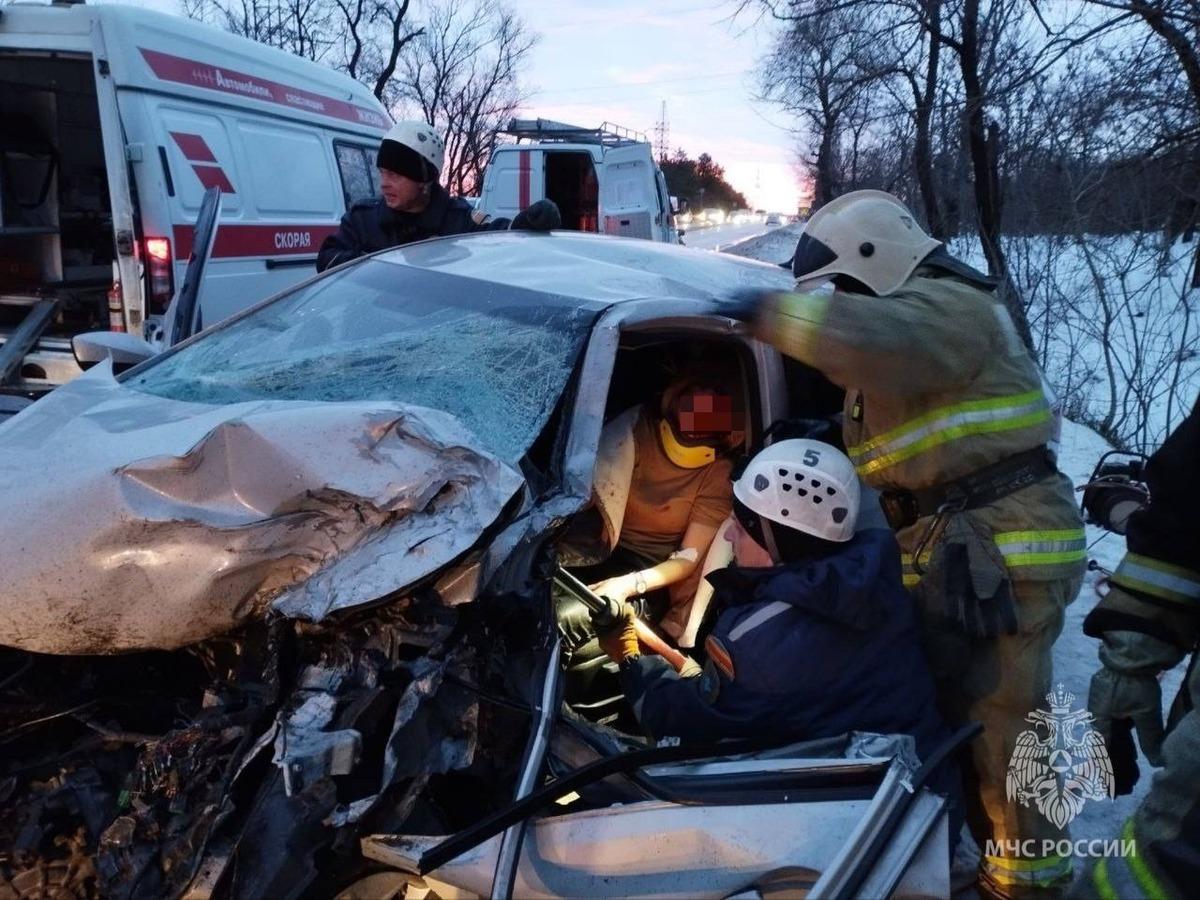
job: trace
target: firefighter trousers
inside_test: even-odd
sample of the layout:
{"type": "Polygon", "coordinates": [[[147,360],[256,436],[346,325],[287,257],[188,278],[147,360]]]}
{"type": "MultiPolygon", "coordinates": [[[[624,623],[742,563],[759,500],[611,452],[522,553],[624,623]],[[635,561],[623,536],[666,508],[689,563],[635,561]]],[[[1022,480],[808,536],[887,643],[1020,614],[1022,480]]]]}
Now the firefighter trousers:
{"type": "Polygon", "coordinates": [[[1139,898],[1181,898],[1193,896],[1200,879],[1200,667],[1193,665],[1183,688],[1191,696],[1191,708],[1175,725],[1163,743],[1163,767],[1154,772],[1149,792],[1122,829],[1119,853],[1098,860],[1079,894],[1111,900],[1139,898]]]}
{"type": "MultiPolygon", "coordinates": [[[[952,726],[971,721],[981,722],[985,730],[970,747],[970,759],[964,761],[967,822],[983,854],[980,887],[995,897],[1049,897],[1062,892],[1070,882],[1072,859],[1042,852],[1067,837],[1067,830],[1058,828],[1034,806],[1007,798],[1006,779],[1018,735],[1033,727],[1025,718],[1035,710],[1048,708],[1047,694],[1052,690],[1052,648],[1063,627],[1065,606],[1077,596],[1081,577],[1050,580],[1013,580],[1011,586],[1018,613],[1018,633],[989,638],[968,636],[939,614],[944,603],[934,592],[916,591],[925,648],[935,679],[942,714],[952,726]]],[[[1086,701],[1086,686],[1079,687],[1080,706],[1086,701]]]]}

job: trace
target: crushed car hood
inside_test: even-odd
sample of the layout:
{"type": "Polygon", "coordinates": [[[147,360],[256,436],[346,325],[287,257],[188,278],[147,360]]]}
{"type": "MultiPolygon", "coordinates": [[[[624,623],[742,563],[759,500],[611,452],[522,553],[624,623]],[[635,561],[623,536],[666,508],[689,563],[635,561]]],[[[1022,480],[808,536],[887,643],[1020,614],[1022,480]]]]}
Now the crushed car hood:
{"type": "Polygon", "coordinates": [[[118,383],[105,363],[0,426],[0,546],[5,548],[5,571],[0,583],[0,644],[38,652],[81,654],[176,648],[229,630],[273,608],[284,615],[315,620],[400,590],[439,569],[472,546],[524,483],[518,471],[483,450],[457,419],[435,410],[385,402],[259,401],[220,405],[176,401],[131,390],[118,383]]]}

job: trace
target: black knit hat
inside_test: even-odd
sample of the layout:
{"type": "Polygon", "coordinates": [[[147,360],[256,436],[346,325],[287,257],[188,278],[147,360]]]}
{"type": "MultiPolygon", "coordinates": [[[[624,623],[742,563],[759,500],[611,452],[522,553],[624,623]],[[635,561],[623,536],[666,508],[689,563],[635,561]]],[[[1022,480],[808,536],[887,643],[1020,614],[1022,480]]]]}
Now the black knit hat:
{"type": "Polygon", "coordinates": [[[420,183],[429,183],[437,178],[437,170],[422,156],[414,150],[396,141],[385,139],[381,143],[377,156],[377,166],[391,171],[420,183]]]}

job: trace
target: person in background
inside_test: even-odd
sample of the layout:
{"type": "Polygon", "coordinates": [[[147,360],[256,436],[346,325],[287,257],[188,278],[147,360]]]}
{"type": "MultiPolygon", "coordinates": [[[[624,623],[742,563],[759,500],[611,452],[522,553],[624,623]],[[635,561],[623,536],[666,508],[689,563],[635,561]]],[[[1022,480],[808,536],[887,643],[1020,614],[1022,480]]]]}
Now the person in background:
{"type": "Polygon", "coordinates": [[[429,124],[419,121],[402,121],[395,123],[382,140],[377,156],[382,196],[355,203],[343,216],[337,232],[325,239],[318,254],[317,272],[373,252],[429,238],[487,230],[517,229],[547,232],[562,225],[558,210],[551,200],[539,200],[512,219],[491,219],[476,210],[464,199],[451,197],[437,180],[444,161],[444,142],[429,124]]]}
{"type": "Polygon", "coordinates": [[[1200,397],[1191,412],[1147,462],[1145,474],[1151,502],[1130,517],[1127,529],[1127,553],[1109,580],[1110,590],[1084,620],[1084,633],[1103,640],[1099,653],[1102,666],[1092,678],[1088,704],[1111,758],[1118,795],[1130,793],[1138,777],[1133,730],[1148,762],[1162,769],[1155,775],[1149,792],[1125,824],[1119,838],[1134,842],[1136,856],[1109,856],[1098,861],[1080,893],[1105,898],[1187,897],[1200,881],[1200,675],[1194,653],[1200,638],[1200,397]],[[1191,653],[1194,658],[1164,729],[1159,677],[1191,653]]]}

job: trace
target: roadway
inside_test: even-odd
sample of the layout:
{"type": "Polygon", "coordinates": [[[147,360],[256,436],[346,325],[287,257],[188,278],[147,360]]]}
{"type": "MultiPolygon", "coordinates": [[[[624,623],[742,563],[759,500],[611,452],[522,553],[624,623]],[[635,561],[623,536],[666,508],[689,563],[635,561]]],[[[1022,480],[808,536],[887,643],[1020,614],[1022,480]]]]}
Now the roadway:
{"type": "Polygon", "coordinates": [[[736,225],[726,224],[695,229],[692,225],[684,226],[686,233],[683,240],[685,246],[701,249],[720,250],[732,244],[761,235],[779,226],[766,226],[761,221],[736,225]]]}

